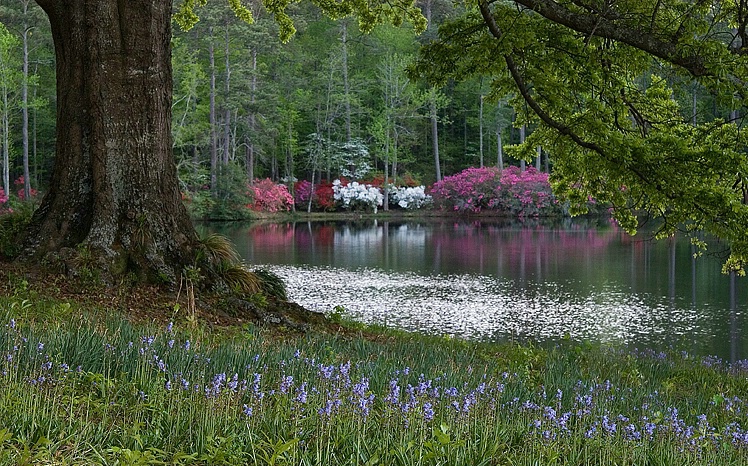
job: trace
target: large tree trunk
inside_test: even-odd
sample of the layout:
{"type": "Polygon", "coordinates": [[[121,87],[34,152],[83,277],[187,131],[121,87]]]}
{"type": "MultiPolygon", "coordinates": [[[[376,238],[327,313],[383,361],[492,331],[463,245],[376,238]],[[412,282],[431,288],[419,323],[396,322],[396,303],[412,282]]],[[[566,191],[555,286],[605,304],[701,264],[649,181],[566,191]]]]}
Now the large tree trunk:
{"type": "Polygon", "coordinates": [[[74,2],[58,0],[36,0],[50,18],[57,60],[57,143],[54,169],[48,191],[33,218],[27,241],[27,256],[36,259],[59,257],[72,267],[78,262],[75,251],[88,250],[97,261],[94,265],[112,277],[133,271],[142,281],[173,279],[190,260],[197,235],[180,197],[175,163],[172,154],[171,125],[172,77],[170,56],[171,22],[171,1],[157,0],[81,0],[74,2]]]}

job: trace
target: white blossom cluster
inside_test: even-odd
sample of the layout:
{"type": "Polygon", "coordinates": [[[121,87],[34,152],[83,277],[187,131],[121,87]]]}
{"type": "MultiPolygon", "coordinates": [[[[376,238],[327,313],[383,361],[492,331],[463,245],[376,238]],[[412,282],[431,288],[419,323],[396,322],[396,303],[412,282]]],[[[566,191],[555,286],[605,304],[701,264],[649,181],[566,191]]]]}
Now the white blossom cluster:
{"type": "Polygon", "coordinates": [[[425,193],[425,187],[422,185],[417,187],[399,187],[391,186],[389,194],[391,204],[395,204],[404,209],[418,209],[423,207],[432,203],[432,197],[425,193]]]}
{"type": "Polygon", "coordinates": [[[383,195],[379,189],[371,185],[361,184],[357,182],[353,182],[347,185],[342,185],[340,180],[334,180],[333,187],[334,199],[342,204],[345,209],[372,209],[376,213],[379,206],[383,205],[383,195]]]}

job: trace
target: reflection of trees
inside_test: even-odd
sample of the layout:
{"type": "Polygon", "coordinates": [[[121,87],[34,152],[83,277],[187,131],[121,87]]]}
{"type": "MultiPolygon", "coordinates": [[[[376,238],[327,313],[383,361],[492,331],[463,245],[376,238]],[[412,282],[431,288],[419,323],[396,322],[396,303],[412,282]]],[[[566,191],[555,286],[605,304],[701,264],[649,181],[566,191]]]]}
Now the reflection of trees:
{"type": "Polygon", "coordinates": [[[439,252],[443,274],[465,270],[487,274],[510,275],[522,281],[531,276],[540,281],[545,274],[560,275],[580,273],[591,268],[579,266],[599,261],[599,256],[607,254],[611,243],[620,239],[620,232],[614,228],[601,229],[580,223],[569,223],[564,229],[550,228],[540,224],[518,228],[507,227],[504,223],[476,221],[470,223],[456,222],[452,223],[444,222],[434,227],[429,248],[439,252]]]}

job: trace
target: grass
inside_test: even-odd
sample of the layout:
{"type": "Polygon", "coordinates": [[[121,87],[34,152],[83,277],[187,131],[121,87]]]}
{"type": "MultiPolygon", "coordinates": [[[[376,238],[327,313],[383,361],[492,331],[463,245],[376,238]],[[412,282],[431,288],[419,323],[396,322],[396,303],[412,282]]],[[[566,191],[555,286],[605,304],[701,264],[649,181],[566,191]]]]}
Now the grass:
{"type": "Polygon", "coordinates": [[[733,364],[679,353],[630,352],[588,344],[567,343],[549,349],[530,345],[477,343],[368,328],[355,337],[324,333],[280,333],[251,325],[226,330],[195,326],[133,323],[119,315],[52,300],[30,300],[18,295],[0,299],[0,465],[35,464],[187,465],[245,464],[344,465],[744,465],[748,464],[748,363],[733,364]]]}

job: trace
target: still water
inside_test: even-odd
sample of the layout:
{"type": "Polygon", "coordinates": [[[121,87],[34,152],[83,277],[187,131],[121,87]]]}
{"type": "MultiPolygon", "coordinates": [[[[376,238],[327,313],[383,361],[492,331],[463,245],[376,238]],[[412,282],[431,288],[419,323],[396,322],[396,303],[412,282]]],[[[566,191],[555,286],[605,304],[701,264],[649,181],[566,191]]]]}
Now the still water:
{"type": "Polygon", "coordinates": [[[268,268],[285,278],[290,298],[309,308],[328,312],[341,305],[352,318],[401,328],[478,339],[552,342],[564,338],[650,348],[670,348],[732,360],[748,358],[748,318],[745,311],[748,300],[748,284],[745,278],[732,279],[720,273],[722,245],[710,243],[710,253],[696,259],[687,237],[653,242],[645,233],[631,237],[605,220],[528,221],[523,223],[494,219],[466,220],[436,219],[411,221],[309,222],[216,226],[211,228],[230,237],[248,264],[268,268]]]}

